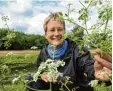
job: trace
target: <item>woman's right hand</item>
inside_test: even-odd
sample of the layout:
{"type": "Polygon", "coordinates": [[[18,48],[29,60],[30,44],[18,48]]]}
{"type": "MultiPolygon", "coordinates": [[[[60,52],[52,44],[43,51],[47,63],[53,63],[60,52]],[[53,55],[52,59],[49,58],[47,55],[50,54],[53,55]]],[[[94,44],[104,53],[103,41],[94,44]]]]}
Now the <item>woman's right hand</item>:
{"type": "Polygon", "coordinates": [[[41,79],[46,82],[49,82],[47,74],[47,72],[43,72],[42,76],[41,74],[41,79]]]}

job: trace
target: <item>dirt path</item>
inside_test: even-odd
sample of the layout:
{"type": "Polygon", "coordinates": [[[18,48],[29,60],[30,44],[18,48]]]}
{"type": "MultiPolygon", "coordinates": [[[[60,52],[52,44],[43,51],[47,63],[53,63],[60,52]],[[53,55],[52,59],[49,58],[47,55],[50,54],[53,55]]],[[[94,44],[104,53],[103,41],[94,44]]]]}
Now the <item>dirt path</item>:
{"type": "Polygon", "coordinates": [[[0,49],[0,54],[6,54],[12,52],[10,53],[19,54],[25,54],[38,53],[40,51],[38,50],[11,50],[5,51],[7,50],[3,51],[4,50],[1,51],[0,49]]]}

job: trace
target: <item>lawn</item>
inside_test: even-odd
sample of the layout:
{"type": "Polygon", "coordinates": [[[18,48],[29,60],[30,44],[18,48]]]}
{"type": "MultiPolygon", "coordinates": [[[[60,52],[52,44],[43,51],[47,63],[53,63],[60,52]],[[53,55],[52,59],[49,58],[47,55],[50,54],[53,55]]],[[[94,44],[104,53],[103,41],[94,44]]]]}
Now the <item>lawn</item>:
{"type": "Polygon", "coordinates": [[[25,91],[25,89],[24,80],[27,74],[31,74],[37,71],[36,63],[39,52],[39,50],[23,50],[17,51],[19,50],[13,51],[14,50],[10,50],[6,51],[0,51],[0,91],[25,91]],[[16,77],[19,77],[17,76],[21,76],[20,78],[20,82],[16,83],[17,84],[12,84],[12,80],[16,77]]]}

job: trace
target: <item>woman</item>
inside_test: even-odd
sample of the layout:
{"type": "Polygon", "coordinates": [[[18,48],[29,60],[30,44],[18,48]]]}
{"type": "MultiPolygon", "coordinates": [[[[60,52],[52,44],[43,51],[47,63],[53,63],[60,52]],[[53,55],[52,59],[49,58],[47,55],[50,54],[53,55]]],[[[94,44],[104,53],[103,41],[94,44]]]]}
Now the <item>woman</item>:
{"type": "MultiPolygon", "coordinates": [[[[45,61],[48,59],[54,59],[55,61],[59,60],[63,60],[65,62],[65,66],[63,67],[58,68],[58,71],[62,73],[63,75],[64,76],[59,79],[63,81],[67,75],[68,77],[69,75],[71,82],[72,80],[73,84],[67,84],[67,85],[70,90],[70,91],[74,88],[76,88],[76,91],[93,91],[93,89],[88,85],[91,80],[96,78],[101,80],[105,80],[107,79],[100,74],[98,73],[105,71],[109,72],[111,75],[111,64],[109,60],[108,61],[97,56],[95,56],[95,61],[90,58],[90,53],[88,52],[83,55],[80,55],[78,47],[76,43],[68,39],[64,39],[63,37],[65,32],[65,22],[59,18],[63,15],[62,14],[61,12],[55,12],[57,13],[50,14],[45,20],[44,24],[45,36],[49,43],[46,47],[42,49],[38,58],[37,62],[38,68],[40,64],[40,63],[45,61]],[[52,48],[55,44],[57,46],[53,58],[53,53],[52,48]],[[108,63],[109,64],[109,68],[107,65],[107,68],[105,63],[103,66],[102,61],[104,61],[108,63]],[[85,73],[87,76],[87,77],[84,75],[85,73]]],[[[49,87],[49,81],[46,72],[43,72],[41,78],[43,80],[37,81],[37,85],[40,84],[39,88],[42,89],[48,89],[49,87]]],[[[60,91],[59,89],[61,85],[60,83],[52,83],[52,91],[60,91]]],[[[64,90],[62,91],[69,91],[64,87],[63,86],[64,90]]]]}

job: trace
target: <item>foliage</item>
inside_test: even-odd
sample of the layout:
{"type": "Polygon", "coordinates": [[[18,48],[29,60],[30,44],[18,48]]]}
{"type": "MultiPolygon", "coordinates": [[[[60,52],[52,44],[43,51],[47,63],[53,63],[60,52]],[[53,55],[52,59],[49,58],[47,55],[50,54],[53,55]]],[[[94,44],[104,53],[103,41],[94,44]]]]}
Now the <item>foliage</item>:
{"type": "Polygon", "coordinates": [[[94,86],[94,91],[112,91],[112,85],[106,86],[106,83],[104,82],[100,82],[99,84],[99,80],[92,80],[90,84],[93,88],[94,86]]]}
{"type": "Polygon", "coordinates": [[[1,18],[3,22],[4,20],[5,24],[4,24],[7,28],[9,31],[9,27],[7,21],[9,20],[8,16],[2,16],[1,18]]]}
{"type": "Polygon", "coordinates": [[[26,89],[23,82],[21,81],[20,80],[17,84],[11,84],[13,85],[9,84],[8,84],[4,86],[4,90],[3,89],[3,87],[0,87],[1,90],[4,91],[7,91],[8,88],[8,91],[26,91],[26,89]]]}
{"type": "Polygon", "coordinates": [[[65,81],[60,81],[61,85],[60,91],[63,91],[64,90],[64,86],[68,91],[76,91],[75,87],[74,89],[73,87],[72,90],[69,89],[67,85],[68,84],[72,84],[74,83],[70,81],[70,77],[66,76],[64,80],[65,81]]]}
{"type": "Polygon", "coordinates": [[[3,65],[7,65],[8,66],[12,69],[16,69],[14,70],[21,68],[19,69],[30,67],[34,64],[36,63],[37,55],[38,54],[18,54],[10,53],[9,55],[9,53],[5,55],[1,55],[0,58],[1,62],[0,60],[1,67],[3,65]]]}
{"type": "MultiPolygon", "coordinates": [[[[5,40],[4,43],[3,43],[5,48],[7,49],[13,44],[11,44],[13,40],[14,40],[16,35],[14,34],[16,33],[10,32],[13,30],[9,31],[8,31],[5,37],[2,38],[2,40],[5,40]]],[[[9,30],[9,27],[7,21],[9,20],[8,16],[3,16],[1,17],[2,21],[6,22],[5,23],[6,28],[7,26],[7,30],[9,30]]]]}
{"type": "Polygon", "coordinates": [[[0,72],[2,75],[7,74],[11,73],[10,72],[10,69],[7,65],[3,65],[0,67],[0,71],[2,72],[0,72]]]}
{"type": "Polygon", "coordinates": [[[74,21],[69,15],[73,12],[73,9],[71,8],[72,4],[69,4],[68,7],[68,13],[63,15],[65,16],[61,17],[61,19],[63,19],[73,24],[74,28],[69,34],[66,34],[66,37],[68,37],[78,43],[80,48],[84,48],[82,47],[87,46],[89,49],[100,48],[103,53],[111,53],[112,47],[112,30],[110,26],[109,27],[109,23],[112,17],[112,8],[110,3],[108,2],[103,3],[99,1],[93,0],[87,0],[84,2],[79,1],[83,7],[79,11],[79,15],[78,19],[82,25],[82,26],[74,22],[74,21]],[[96,24],[92,24],[91,27],[87,24],[90,19],[91,19],[90,15],[92,8],[96,8],[98,11],[98,22],[96,24]],[[77,28],[78,26],[78,30],[77,28]],[[99,6],[101,7],[98,7],[99,6]],[[70,14],[69,13],[70,11],[70,14]]]}
{"type": "Polygon", "coordinates": [[[1,33],[0,37],[1,41],[0,39],[1,44],[0,42],[1,46],[0,44],[0,49],[3,49],[1,50],[6,49],[8,49],[12,50],[10,49],[21,50],[29,49],[33,46],[36,46],[38,50],[39,49],[40,49],[44,47],[47,43],[47,41],[44,36],[39,35],[37,34],[38,35],[30,34],[25,34],[21,32],[18,32],[6,29],[0,29],[0,33],[1,33]]]}
{"type": "MultiPolygon", "coordinates": [[[[9,74],[10,76],[8,76],[8,78],[10,77],[11,79],[10,80],[8,79],[7,80],[9,80],[9,82],[8,81],[6,83],[4,83],[4,80],[5,80],[5,76],[4,79],[0,82],[0,91],[7,91],[8,88],[8,91],[26,91],[25,85],[24,85],[25,73],[21,74],[21,76],[20,79],[17,82],[14,83],[11,83],[11,81],[13,77],[12,75],[9,74]]],[[[14,78],[15,79],[15,78],[14,78]]]]}
{"type": "Polygon", "coordinates": [[[12,44],[11,44],[13,40],[14,42],[16,35],[15,37],[15,33],[9,33],[8,31],[7,35],[2,39],[5,40],[4,45],[4,46],[7,50],[12,44]]]}
{"type": "MultiPolygon", "coordinates": [[[[92,48],[100,48],[103,54],[104,53],[111,53],[112,47],[112,31],[108,24],[112,17],[112,8],[110,3],[102,4],[101,2],[101,6],[102,7],[98,8],[98,21],[100,21],[96,24],[92,25],[90,29],[91,33],[89,33],[83,38],[85,39],[84,43],[88,45],[92,48]]],[[[88,5],[89,7],[87,8],[94,7],[94,5],[100,3],[96,1],[91,1],[89,2],[91,5],[92,6],[88,5]],[[94,3],[96,4],[93,4],[94,3]]],[[[82,21],[85,21],[83,18],[82,21]]],[[[88,23],[86,21],[85,24],[86,24],[88,23]]],[[[87,25],[86,25],[86,29],[87,27],[87,25]]]]}
{"type": "Polygon", "coordinates": [[[0,55],[0,91],[7,91],[8,88],[8,91],[25,91],[26,89],[24,82],[26,74],[31,73],[35,71],[37,67],[33,64],[36,64],[37,55],[36,53],[24,54],[16,54],[12,52],[10,52],[5,55],[0,55]],[[19,77],[19,80],[17,81],[13,84],[12,81],[13,81],[17,78],[19,77]]]}

